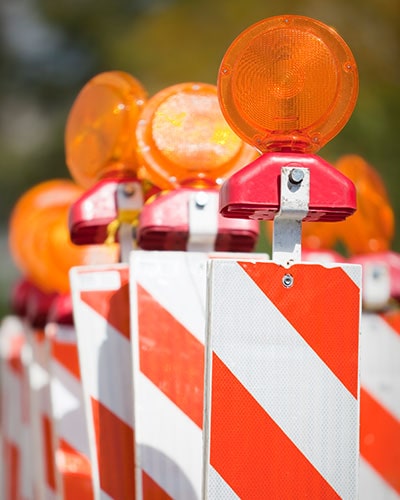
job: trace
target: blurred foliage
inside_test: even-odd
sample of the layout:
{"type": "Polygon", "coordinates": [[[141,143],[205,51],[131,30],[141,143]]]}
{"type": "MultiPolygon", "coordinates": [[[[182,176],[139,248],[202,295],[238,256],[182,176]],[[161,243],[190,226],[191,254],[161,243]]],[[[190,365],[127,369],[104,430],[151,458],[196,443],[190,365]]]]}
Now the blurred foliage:
{"type": "MultiPolygon", "coordinates": [[[[397,219],[400,215],[398,160],[400,156],[398,133],[400,129],[400,2],[395,0],[283,0],[274,3],[257,0],[3,0],[0,6],[0,72],[0,147],[2,152],[0,174],[0,222],[5,226],[15,201],[24,191],[41,180],[57,177],[70,177],[65,165],[63,137],[65,122],[74,98],[87,80],[101,71],[116,69],[127,71],[139,79],[151,94],[169,85],[184,81],[199,81],[215,83],[220,62],[225,51],[233,39],[248,26],[264,18],[281,14],[300,14],[318,19],[336,28],[351,48],[358,64],[360,77],[360,93],[356,110],[345,129],[318,154],[332,162],[343,154],[359,154],[379,170],[387,187],[397,219]]],[[[400,230],[393,244],[394,249],[400,250],[400,230]]]]}

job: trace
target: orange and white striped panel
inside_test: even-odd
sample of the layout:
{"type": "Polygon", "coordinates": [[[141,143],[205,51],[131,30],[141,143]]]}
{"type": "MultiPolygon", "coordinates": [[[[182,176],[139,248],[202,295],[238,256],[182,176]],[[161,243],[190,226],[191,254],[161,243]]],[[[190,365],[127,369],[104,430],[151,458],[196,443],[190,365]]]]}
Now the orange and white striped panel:
{"type": "Polygon", "coordinates": [[[65,500],[93,500],[93,489],[89,456],[89,445],[84,407],[83,391],[81,382],[79,362],[75,328],[71,326],[51,323],[46,326],[46,333],[51,343],[51,351],[50,372],[52,420],[53,420],[57,446],[56,455],[56,465],[60,473],[62,497],[65,500]]]}
{"type": "Polygon", "coordinates": [[[390,500],[400,499],[400,310],[378,314],[363,312],[362,319],[361,354],[360,433],[360,449],[361,453],[360,470],[360,499],[367,500],[385,499],[390,500]]]}
{"type": "Polygon", "coordinates": [[[34,474],[34,498],[42,498],[46,500],[54,500],[59,498],[60,488],[60,478],[55,463],[56,445],[52,415],[50,391],[50,344],[43,330],[28,331],[27,337],[31,350],[31,359],[29,365],[30,404],[31,418],[33,460],[34,474]]]}
{"type": "MultiPolygon", "coordinates": [[[[130,270],[134,396],[137,478],[137,498],[148,500],[155,498],[181,500],[201,498],[202,466],[202,440],[204,385],[204,347],[205,329],[206,279],[207,261],[215,255],[197,252],[137,251],[131,253],[130,270]]],[[[262,255],[247,254],[245,258],[267,258],[262,255]]]]}
{"type": "Polygon", "coordinates": [[[194,252],[156,252],[136,251],[131,253],[130,269],[132,326],[132,342],[134,361],[135,430],[137,465],[137,499],[201,499],[203,398],[204,376],[204,337],[205,315],[206,273],[207,254],[194,252]]]}
{"type": "Polygon", "coordinates": [[[134,463],[133,391],[132,370],[132,360],[130,340],[130,327],[128,269],[127,264],[114,264],[114,265],[75,267],[70,271],[74,319],[77,336],[81,375],[84,394],[86,416],[87,420],[94,495],[96,500],[107,499],[123,500],[134,497],[135,486],[134,463]]]}
{"type": "Polygon", "coordinates": [[[272,262],[256,263],[217,260],[210,262],[206,348],[205,459],[204,494],[209,499],[297,498],[354,499],[357,495],[359,429],[358,374],[358,353],[361,299],[360,289],[361,271],[360,266],[296,263],[287,268],[272,262]]]}
{"type": "Polygon", "coordinates": [[[1,370],[0,374],[1,388],[0,404],[1,412],[1,433],[2,441],[0,467],[2,478],[1,484],[0,497],[6,500],[22,499],[27,500],[33,499],[31,434],[30,429],[29,387],[28,371],[26,364],[28,347],[26,343],[25,326],[20,318],[13,316],[9,316],[3,319],[0,329],[0,356],[1,370]]]}

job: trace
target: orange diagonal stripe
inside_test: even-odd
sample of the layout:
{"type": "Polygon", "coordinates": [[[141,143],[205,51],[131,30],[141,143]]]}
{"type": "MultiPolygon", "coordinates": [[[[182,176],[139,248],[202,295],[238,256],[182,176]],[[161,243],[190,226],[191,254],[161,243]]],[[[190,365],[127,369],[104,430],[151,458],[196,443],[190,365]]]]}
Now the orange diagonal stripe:
{"type": "Polygon", "coordinates": [[[358,352],[360,308],[360,290],[347,274],[340,268],[329,269],[319,265],[308,265],[302,264],[294,265],[287,269],[277,264],[269,263],[261,263],[241,262],[239,264],[275,306],[352,394],[356,399],[358,394],[358,352]],[[289,272],[294,279],[292,288],[285,288],[282,284],[282,277],[289,272]]]}
{"type": "Polygon", "coordinates": [[[135,494],[134,450],[134,434],[132,429],[112,412],[98,401],[92,398],[91,401],[96,439],[100,484],[102,490],[115,500],[120,500],[133,499],[135,494]]]}
{"type": "Polygon", "coordinates": [[[138,285],[138,310],[140,357],[140,370],[176,405],[197,425],[202,429],[203,413],[204,367],[204,346],[180,323],[153,298],[148,292],[138,285]]]}
{"type": "Polygon", "coordinates": [[[224,364],[214,352],[212,360],[212,388],[210,454],[210,463],[240,498],[256,498],[280,499],[285,498],[302,499],[309,498],[338,499],[338,495],[314,467],[224,364]]]}
{"type": "Polygon", "coordinates": [[[143,496],[143,500],[172,500],[172,498],[147,474],[143,470],[142,474],[143,496]]]}
{"type": "Polygon", "coordinates": [[[377,472],[400,494],[400,421],[397,419],[376,401],[365,389],[361,388],[360,395],[360,450],[362,455],[377,472]]]}
{"type": "Polygon", "coordinates": [[[63,462],[63,466],[61,470],[63,486],[63,496],[64,500],[93,500],[94,496],[91,473],[91,465],[88,458],[75,450],[68,442],[60,438],[59,443],[59,449],[63,454],[64,458],[63,462]]]}
{"type": "Polygon", "coordinates": [[[117,290],[111,290],[81,291],[80,296],[82,301],[84,302],[92,308],[120,333],[128,339],[130,338],[129,293],[129,287],[127,274],[120,270],[122,287],[117,290]]]}
{"type": "Polygon", "coordinates": [[[80,379],[80,367],[79,362],[78,349],[76,344],[70,343],[60,342],[52,338],[52,356],[77,379],[80,379]]]}

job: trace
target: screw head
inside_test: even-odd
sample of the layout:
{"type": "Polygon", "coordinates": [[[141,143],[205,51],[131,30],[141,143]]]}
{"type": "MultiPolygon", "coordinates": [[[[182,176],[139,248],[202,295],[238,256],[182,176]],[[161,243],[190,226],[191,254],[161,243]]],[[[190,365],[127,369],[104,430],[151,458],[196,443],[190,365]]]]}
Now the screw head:
{"type": "Polygon", "coordinates": [[[197,193],[196,192],[195,200],[196,206],[199,208],[203,208],[207,205],[209,196],[208,195],[206,192],[202,191],[201,191],[197,193]]]}
{"type": "Polygon", "coordinates": [[[123,186],[123,192],[124,196],[129,197],[133,196],[135,194],[136,188],[135,184],[133,183],[124,183],[123,186]]]}
{"type": "Polygon", "coordinates": [[[285,288],[289,288],[293,285],[294,279],[292,275],[290,274],[285,274],[282,279],[282,283],[285,288]]]}
{"type": "Polygon", "coordinates": [[[293,168],[290,172],[289,175],[289,179],[292,184],[299,184],[303,181],[304,177],[304,173],[303,170],[297,168],[293,168]]]}

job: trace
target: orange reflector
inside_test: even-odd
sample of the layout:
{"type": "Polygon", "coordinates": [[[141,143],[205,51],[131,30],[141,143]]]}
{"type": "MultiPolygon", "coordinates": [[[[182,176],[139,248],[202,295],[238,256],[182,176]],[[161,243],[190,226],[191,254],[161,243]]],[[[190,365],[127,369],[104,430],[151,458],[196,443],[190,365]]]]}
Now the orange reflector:
{"type": "Polygon", "coordinates": [[[358,74],[356,64],[350,49],[336,31],[320,22],[306,17],[289,15],[268,18],[249,27],[236,38],[228,49],[221,63],[218,78],[218,89],[221,108],[226,119],[234,131],[243,139],[263,152],[288,150],[299,152],[315,152],[336,135],[347,122],[354,108],[358,93],[358,74]]]}
{"type": "Polygon", "coordinates": [[[394,235],[394,213],[389,201],[385,186],[377,171],[361,157],[357,155],[347,155],[340,158],[336,164],[337,169],[353,181],[356,187],[357,195],[357,212],[344,221],[337,224],[337,230],[341,239],[346,246],[350,254],[358,254],[385,251],[389,249],[394,235]]]}
{"type": "Polygon", "coordinates": [[[162,189],[169,189],[183,185],[211,185],[220,183],[226,174],[247,164],[258,156],[257,151],[246,144],[233,132],[224,119],[219,106],[216,86],[202,83],[182,83],[167,88],[154,95],[145,105],[138,124],[137,131],[138,151],[144,165],[142,175],[162,189]]]}
{"type": "Polygon", "coordinates": [[[118,258],[117,246],[108,247],[102,246],[75,246],[70,241],[68,225],[68,214],[70,205],[83,195],[83,190],[70,181],[66,180],[54,180],[41,183],[27,191],[18,201],[11,214],[9,233],[9,244],[12,256],[16,264],[25,277],[44,292],[54,292],[65,293],[69,291],[69,281],[68,272],[72,266],[88,264],[117,262],[118,258]]]}
{"type": "Polygon", "coordinates": [[[139,114],[147,97],[147,93],[139,82],[129,74],[118,71],[112,71],[99,74],[89,81],[82,89],[74,102],[67,120],[65,135],[66,162],[73,178],[79,185],[86,188],[90,187],[100,178],[111,175],[120,176],[127,173],[131,175],[136,173],[138,166],[136,150],[135,130],[139,114]]]}

